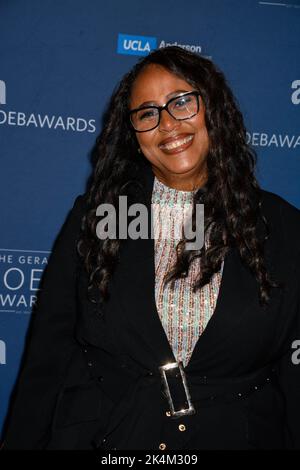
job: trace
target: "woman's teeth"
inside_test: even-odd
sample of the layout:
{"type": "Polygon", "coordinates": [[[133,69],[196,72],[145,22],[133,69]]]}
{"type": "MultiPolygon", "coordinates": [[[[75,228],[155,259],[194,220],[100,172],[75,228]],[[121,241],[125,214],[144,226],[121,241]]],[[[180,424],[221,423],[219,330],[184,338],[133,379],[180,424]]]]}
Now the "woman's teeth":
{"type": "Polygon", "coordinates": [[[174,149],[183,145],[187,143],[193,139],[193,135],[191,135],[187,137],[179,140],[176,140],[172,142],[165,144],[161,145],[161,148],[169,150],[174,149]]]}

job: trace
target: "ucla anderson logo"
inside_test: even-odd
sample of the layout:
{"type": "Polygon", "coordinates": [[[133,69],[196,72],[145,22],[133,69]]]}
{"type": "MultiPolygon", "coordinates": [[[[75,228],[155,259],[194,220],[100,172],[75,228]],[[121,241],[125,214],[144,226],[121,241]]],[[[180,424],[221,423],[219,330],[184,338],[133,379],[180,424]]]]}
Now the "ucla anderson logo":
{"type": "Polygon", "coordinates": [[[6,85],[4,81],[2,80],[0,80],[0,104],[6,104],[6,85]]]}
{"type": "Polygon", "coordinates": [[[118,46],[117,51],[119,54],[134,55],[145,56],[149,54],[152,50],[157,48],[157,39],[154,37],[139,36],[124,34],[118,34],[118,46]]]}

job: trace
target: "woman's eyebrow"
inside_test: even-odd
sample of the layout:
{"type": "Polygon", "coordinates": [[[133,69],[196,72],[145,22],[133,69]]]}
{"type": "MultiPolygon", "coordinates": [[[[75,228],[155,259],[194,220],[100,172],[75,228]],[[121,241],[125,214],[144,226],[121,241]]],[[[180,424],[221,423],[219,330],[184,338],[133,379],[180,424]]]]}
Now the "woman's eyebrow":
{"type": "Polygon", "coordinates": [[[170,93],[167,96],[166,94],[166,98],[170,98],[177,95],[177,94],[191,92],[189,91],[194,91],[192,90],[187,90],[179,89],[175,91],[170,93]]]}
{"type": "MultiPolygon", "coordinates": [[[[193,90],[187,90],[179,89],[181,90],[176,90],[166,95],[167,100],[166,101],[174,96],[181,93],[186,93],[193,90]]],[[[154,101],[145,101],[136,108],[134,109],[137,109],[148,105],[151,106],[155,106],[156,104],[156,102],[154,101]]]]}

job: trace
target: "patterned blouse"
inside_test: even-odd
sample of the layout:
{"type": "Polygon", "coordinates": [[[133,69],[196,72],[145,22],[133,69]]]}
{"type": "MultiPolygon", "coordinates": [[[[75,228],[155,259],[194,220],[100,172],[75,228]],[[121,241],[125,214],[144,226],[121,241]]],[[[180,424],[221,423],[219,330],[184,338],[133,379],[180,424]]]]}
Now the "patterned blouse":
{"type": "Polygon", "coordinates": [[[223,270],[223,263],[219,272],[213,275],[210,283],[193,293],[192,287],[199,273],[199,258],[192,261],[187,278],[176,279],[173,292],[169,283],[164,286],[164,277],[176,261],[176,246],[181,238],[181,232],[185,215],[192,213],[193,191],[182,191],[166,186],[155,177],[152,195],[153,218],[155,254],[155,296],[157,311],[175,357],[178,362],[182,360],[184,367],[188,364],[197,340],[204,330],[215,309],[223,270]]]}

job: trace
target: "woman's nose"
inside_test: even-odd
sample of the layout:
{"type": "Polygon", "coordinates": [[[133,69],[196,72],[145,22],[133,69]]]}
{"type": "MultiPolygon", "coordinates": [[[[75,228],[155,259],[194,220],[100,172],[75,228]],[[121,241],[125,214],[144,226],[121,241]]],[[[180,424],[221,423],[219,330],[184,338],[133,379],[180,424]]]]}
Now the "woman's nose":
{"type": "Polygon", "coordinates": [[[161,113],[160,117],[159,130],[163,132],[169,132],[174,129],[178,127],[180,125],[180,121],[179,121],[174,118],[164,109],[161,113]]]}

